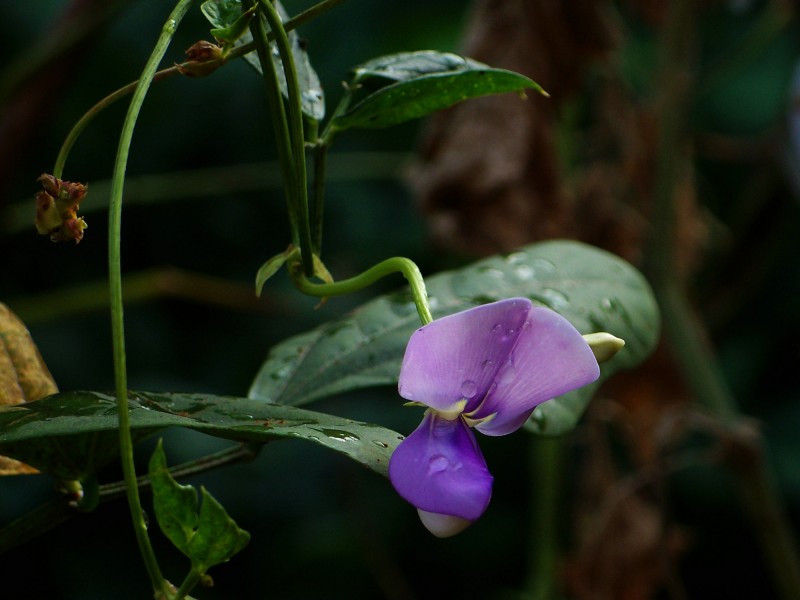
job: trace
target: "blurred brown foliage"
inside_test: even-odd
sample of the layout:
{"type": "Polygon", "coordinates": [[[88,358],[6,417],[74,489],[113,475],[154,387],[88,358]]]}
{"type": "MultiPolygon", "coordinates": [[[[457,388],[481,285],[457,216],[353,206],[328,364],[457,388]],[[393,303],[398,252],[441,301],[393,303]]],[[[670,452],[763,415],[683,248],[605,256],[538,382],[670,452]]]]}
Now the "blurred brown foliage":
{"type": "MultiPolygon", "coordinates": [[[[494,66],[521,72],[541,84],[552,97],[493,96],[462,104],[432,118],[411,178],[436,245],[470,256],[510,251],[523,244],[551,238],[574,238],[608,250],[642,268],[646,259],[658,156],[658,102],[637,97],[618,71],[614,53],[626,35],[609,0],[554,3],[547,0],[514,1],[480,0],[475,6],[464,40],[463,54],[494,66]],[[589,102],[589,120],[566,133],[576,99],[589,102]]],[[[629,376],[618,378],[600,394],[614,399],[613,428],[623,431],[633,459],[633,475],[616,466],[608,445],[609,430],[598,421],[596,411],[607,411],[607,401],[595,402],[585,426],[587,450],[573,516],[574,540],[564,571],[566,588],[577,598],[643,600],[674,584],[674,564],[687,543],[686,534],[667,522],[651,490],[653,480],[631,487],[630,478],[656,467],[661,449],[655,446],[653,434],[668,412],[685,405],[688,394],[668,354],[663,347],[645,365],[629,376]]],[[[707,226],[697,201],[690,168],[684,168],[674,186],[676,267],[684,279],[700,264],[707,237],[707,226]]],[[[663,22],[664,3],[641,3],[639,17],[657,29],[663,22]]],[[[688,140],[682,150],[688,158],[692,151],[688,140]]]]}

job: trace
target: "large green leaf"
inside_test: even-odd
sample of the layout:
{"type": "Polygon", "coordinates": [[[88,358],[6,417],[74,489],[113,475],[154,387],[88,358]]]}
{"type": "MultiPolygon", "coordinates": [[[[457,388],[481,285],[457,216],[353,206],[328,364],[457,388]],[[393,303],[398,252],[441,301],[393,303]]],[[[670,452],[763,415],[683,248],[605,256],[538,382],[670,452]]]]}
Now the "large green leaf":
{"type": "MultiPolygon", "coordinates": [[[[642,361],[653,349],[659,335],[659,315],[651,290],[641,274],[626,262],[604,251],[576,242],[557,241],[535,244],[503,257],[488,258],[460,270],[440,274],[427,279],[431,308],[436,318],[486,303],[510,297],[524,296],[565,316],[582,333],[606,331],[624,339],[627,345],[616,357],[601,366],[601,381],[619,368],[630,368],[642,361]]],[[[249,392],[249,397],[289,405],[300,405],[345,391],[377,385],[396,384],[400,365],[407,341],[419,323],[416,310],[408,292],[399,292],[371,301],[347,316],[285,341],[274,348],[260,370],[249,392]]],[[[540,405],[527,425],[538,433],[556,435],[575,427],[598,383],[540,405]]]]}
{"type": "MultiPolygon", "coordinates": [[[[314,120],[321,121],[325,114],[325,103],[323,90],[318,76],[312,66],[303,42],[295,31],[288,31],[288,36],[297,73],[301,96],[301,107],[304,114],[314,120]]],[[[206,0],[201,6],[202,12],[215,29],[235,29],[235,24],[242,14],[241,0],[206,0]]],[[[276,46],[273,41],[271,56],[276,69],[282,94],[288,96],[288,90],[282,62],[276,46]]],[[[256,50],[245,55],[244,59],[261,75],[262,69],[256,50]]],[[[235,48],[253,41],[252,33],[245,31],[232,43],[235,48]]],[[[288,21],[288,15],[280,2],[275,1],[274,4],[283,22],[288,21]]]]}
{"type": "MultiPolygon", "coordinates": [[[[168,427],[184,427],[222,438],[255,443],[292,438],[307,440],[343,454],[385,476],[390,454],[402,438],[399,434],[379,426],[288,406],[276,405],[253,399],[195,394],[163,393],[132,393],[130,400],[131,427],[135,437],[141,438],[168,427]]],[[[118,449],[116,399],[110,396],[94,392],[71,392],[56,394],[34,402],[0,408],[0,454],[14,457],[63,479],[83,479],[116,455],[118,449]]]]}
{"type": "Polygon", "coordinates": [[[352,128],[383,128],[428,115],[467,99],[486,95],[535,89],[544,92],[536,82],[520,74],[501,69],[495,69],[476,61],[453,54],[430,51],[422,51],[389,55],[372,60],[353,69],[353,81],[350,88],[366,90],[363,96],[347,111],[335,117],[330,125],[334,131],[352,128]]]}

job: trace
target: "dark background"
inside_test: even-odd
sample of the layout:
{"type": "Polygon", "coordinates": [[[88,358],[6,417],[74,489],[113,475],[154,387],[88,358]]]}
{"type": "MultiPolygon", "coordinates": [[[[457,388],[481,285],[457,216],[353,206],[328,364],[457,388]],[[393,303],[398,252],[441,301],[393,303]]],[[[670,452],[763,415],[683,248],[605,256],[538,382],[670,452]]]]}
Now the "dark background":
{"type": "MultiPolygon", "coordinates": [[[[262,82],[241,60],[204,79],[175,78],[153,85],[134,134],[123,223],[123,266],[127,275],[150,273],[145,294],[125,306],[130,388],[244,395],[270,347],[401,283],[396,279],[314,310],[316,300],[297,295],[282,274],[269,282],[260,301],[251,294],[256,269],[289,242],[282,192],[275,182],[274,153],[262,82]],[[225,193],[208,192],[189,174],[175,184],[176,171],[251,164],[256,186],[242,186],[241,178],[218,175],[225,193]]],[[[687,287],[718,353],[724,374],[745,414],[759,418],[784,499],[795,524],[800,513],[800,406],[797,393],[800,205],[799,163],[798,110],[798,5],[791,2],[700,2],[696,22],[696,78],[686,137],[692,141],[692,223],[705,232],[686,268],[687,287]]],[[[51,243],[31,226],[37,176],[51,169],[61,143],[72,124],[101,97],[137,77],[170,7],[156,0],[108,2],[39,0],[0,3],[4,34],[0,40],[0,256],[4,257],[0,298],[23,318],[61,390],[113,388],[109,319],[102,287],[106,276],[106,197],[91,193],[109,180],[125,101],[101,114],[79,139],[67,163],[64,178],[89,183],[90,193],[82,207],[89,227],[80,245],[51,243]],[[75,298],[62,292],[93,284],[100,289],[75,298]],[[77,46],[59,47],[71,34],[80,38],[77,46]]],[[[530,597],[531,541],[537,533],[531,507],[537,491],[529,470],[535,442],[522,433],[481,444],[497,484],[486,516],[457,538],[437,541],[419,525],[414,511],[397,497],[387,482],[340,457],[303,443],[270,444],[254,462],[191,479],[206,486],[253,539],[230,563],[213,568],[214,589],[195,591],[200,598],[343,598],[530,597]]],[[[770,597],[775,593],[729,474],[710,458],[665,476],[658,495],[648,488],[641,496],[657,510],[659,560],[620,559],[607,567],[629,582],[605,591],[584,591],[587,567],[579,550],[593,448],[592,433],[600,431],[616,465],[608,489],[646,465],[635,414],[663,424],[666,406],[690,414],[694,402],[673,362],[643,367],[641,376],[602,393],[596,413],[565,441],[563,508],[555,516],[562,535],[557,573],[565,597],[632,598],[770,597]],[[631,569],[640,574],[658,562],[656,573],[635,584],[631,569]],[[621,404],[629,417],[617,421],[608,411],[621,404]]],[[[430,227],[431,201],[408,185],[407,169],[431,132],[414,122],[391,130],[348,134],[337,141],[326,208],[325,261],[337,278],[348,277],[391,255],[409,255],[427,275],[485,253],[485,247],[453,239],[430,227]]],[[[150,594],[124,502],[105,504],[0,558],[0,575],[31,598],[141,598],[150,594]]],[[[611,15],[619,34],[601,69],[587,68],[548,117],[563,163],[541,176],[569,181],[598,164],[630,190],[643,183],[600,144],[583,153],[576,137],[600,122],[598,80],[612,68],[636,111],[652,109],[657,49],[664,25],[663,4],[595,2],[611,15]]],[[[473,4],[465,2],[370,2],[351,0],[301,30],[332,110],[349,67],[381,54],[418,49],[459,50],[473,4]]],[[[404,409],[392,389],[375,389],[318,402],[312,408],[411,431],[419,414],[404,409]]],[[[53,496],[53,481],[44,475],[0,480],[0,523],[5,523],[53,496]]],[[[226,443],[190,432],[167,431],[164,447],[172,464],[224,447],[226,443]]],[[[209,34],[197,6],[186,17],[164,60],[180,62],[184,48],[209,34]]],[[[151,528],[166,577],[179,582],[187,562],[151,528]]],[[[680,438],[685,451],[714,449],[714,439],[680,438]]],[[[576,227],[553,227],[546,237],[584,237],[576,227]]],[[[576,220],[594,210],[579,193],[576,220]]],[[[579,48],[583,40],[563,37],[563,46],[579,48]]],[[[100,478],[110,482],[120,475],[112,466],[100,478]]],[[[286,1],[292,14],[307,5],[286,1]]],[[[617,546],[613,528],[603,543],[617,546]]],[[[153,444],[144,443],[141,469],[153,444]]],[[[655,141],[639,151],[654,154],[655,141]]]]}

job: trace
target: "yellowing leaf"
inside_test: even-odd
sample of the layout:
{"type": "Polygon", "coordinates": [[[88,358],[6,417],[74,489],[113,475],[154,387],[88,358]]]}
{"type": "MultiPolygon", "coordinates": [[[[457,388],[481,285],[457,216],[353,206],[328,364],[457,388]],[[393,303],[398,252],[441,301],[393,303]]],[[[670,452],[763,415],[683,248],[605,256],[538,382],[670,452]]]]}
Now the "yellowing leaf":
{"type": "MultiPolygon", "coordinates": [[[[14,405],[36,400],[59,391],[27,329],[22,321],[4,304],[0,303],[0,405],[14,405]]],[[[0,456],[0,476],[37,473],[39,472],[30,466],[11,458],[0,456]]]]}

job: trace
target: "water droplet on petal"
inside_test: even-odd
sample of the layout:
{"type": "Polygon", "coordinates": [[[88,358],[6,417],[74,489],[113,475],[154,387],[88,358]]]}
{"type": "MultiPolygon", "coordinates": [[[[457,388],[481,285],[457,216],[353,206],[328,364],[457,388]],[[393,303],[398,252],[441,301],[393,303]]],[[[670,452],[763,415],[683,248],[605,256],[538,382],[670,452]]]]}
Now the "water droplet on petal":
{"type": "Polygon", "coordinates": [[[499,323],[498,323],[494,325],[492,329],[492,332],[496,334],[501,332],[502,330],[502,325],[499,323]]]}
{"type": "Polygon", "coordinates": [[[515,379],[516,375],[516,370],[510,360],[504,366],[501,370],[497,377],[497,382],[500,384],[509,384],[515,379]]]}
{"type": "Polygon", "coordinates": [[[461,385],[460,389],[460,393],[463,398],[467,399],[471,399],[476,395],[477,391],[477,386],[475,382],[471,380],[465,380],[461,385]]]}
{"type": "Polygon", "coordinates": [[[448,458],[442,455],[435,455],[430,458],[428,468],[428,473],[433,474],[441,472],[445,470],[450,466],[450,462],[448,458]]]}

